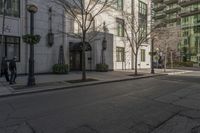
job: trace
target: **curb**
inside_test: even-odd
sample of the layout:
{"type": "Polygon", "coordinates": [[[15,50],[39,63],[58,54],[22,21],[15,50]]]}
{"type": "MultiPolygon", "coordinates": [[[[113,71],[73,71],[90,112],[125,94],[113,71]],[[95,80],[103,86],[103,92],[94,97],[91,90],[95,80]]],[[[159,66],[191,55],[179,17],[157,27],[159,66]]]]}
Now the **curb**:
{"type": "Polygon", "coordinates": [[[185,71],[181,72],[178,72],[168,73],[168,75],[180,75],[181,74],[193,72],[194,71],[185,71]]]}
{"type": "Polygon", "coordinates": [[[164,76],[169,75],[167,74],[157,74],[153,75],[143,76],[138,77],[130,78],[115,80],[105,81],[93,83],[83,84],[78,85],[74,85],[63,87],[58,87],[47,89],[41,89],[33,90],[35,89],[27,91],[15,92],[10,94],[0,95],[0,98],[4,98],[9,97],[19,96],[29,94],[31,94],[43,92],[57,91],[60,90],[71,89],[80,87],[91,86],[103,84],[112,83],[123,81],[127,81],[134,80],[143,79],[155,77],[164,76]]]}

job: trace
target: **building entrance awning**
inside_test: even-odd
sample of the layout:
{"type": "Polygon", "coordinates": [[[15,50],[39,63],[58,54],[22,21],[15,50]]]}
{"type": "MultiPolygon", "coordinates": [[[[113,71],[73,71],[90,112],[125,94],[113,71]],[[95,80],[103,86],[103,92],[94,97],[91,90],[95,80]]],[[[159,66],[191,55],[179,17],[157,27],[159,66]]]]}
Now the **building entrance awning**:
{"type": "MultiPolygon", "coordinates": [[[[83,43],[82,42],[74,43],[71,42],[69,46],[70,47],[70,51],[82,51],[83,43]]],[[[89,42],[86,42],[86,51],[91,51],[92,49],[92,48],[89,42]]]]}

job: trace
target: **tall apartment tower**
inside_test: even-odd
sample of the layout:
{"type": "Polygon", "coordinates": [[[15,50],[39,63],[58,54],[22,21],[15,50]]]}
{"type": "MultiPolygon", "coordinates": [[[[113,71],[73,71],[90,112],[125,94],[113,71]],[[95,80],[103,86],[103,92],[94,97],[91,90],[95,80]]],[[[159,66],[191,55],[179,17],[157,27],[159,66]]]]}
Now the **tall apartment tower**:
{"type": "Polygon", "coordinates": [[[153,0],[153,6],[154,16],[153,18],[155,23],[161,23],[162,25],[167,27],[172,26],[180,26],[181,28],[181,42],[179,46],[179,48],[181,55],[181,60],[184,61],[193,61],[195,65],[196,65],[200,66],[200,0],[153,0]]]}

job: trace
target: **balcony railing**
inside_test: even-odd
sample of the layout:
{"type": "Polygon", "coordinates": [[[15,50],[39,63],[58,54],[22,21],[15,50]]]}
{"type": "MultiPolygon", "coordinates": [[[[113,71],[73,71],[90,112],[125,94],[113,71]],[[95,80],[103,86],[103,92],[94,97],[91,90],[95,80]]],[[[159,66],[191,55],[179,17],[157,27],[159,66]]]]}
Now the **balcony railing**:
{"type": "Polygon", "coordinates": [[[154,17],[154,19],[162,19],[166,17],[166,15],[163,11],[162,13],[157,13],[154,17]]]}
{"type": "Polygon", "coordinates": [[[179,15],[182,17],[185,17],[193,15],[198,14],[200,13],[200,8],[192,8],[194,9],[186,10],[182,10],[179,15]]]}
{"type": "Polygon", "coordinates": [[[179,21],[180,21],[180,17],[174,16],[172,17],[167,17],[165,21],[167,22],[165,23],[173,23],[179,21]]]}
{"type": "Polygon", "coordinates": [[[151,2],[156,3],[163,3],[163,0],[154,0],[151,2]]]}
{"type": "Polygon", "coordinates": [[[163,10],[166,6],[165,4],[158,4],[152,9],[155,11],[159,11],[163,10]]]}
{"type": "Polygon", "coordinates": [[[173,8],[167,8],[165,9],[165,13],[168,14],[177,12],[181,10],[181,7],[177,6],[173,8]]]}
{"type": "Polygon", "coordinates": [[[164,3],[168,5],[169,4],[178,3],[178,0],[164,0],[164,3]]]}
{"type": "Polygon", "coordinates": [[[191,5],[196,3],[200,3],[200,1],[198,0],[179,0],[179,2],[178,2],[180,6],[184,7],[185,6],[191,5]]]}

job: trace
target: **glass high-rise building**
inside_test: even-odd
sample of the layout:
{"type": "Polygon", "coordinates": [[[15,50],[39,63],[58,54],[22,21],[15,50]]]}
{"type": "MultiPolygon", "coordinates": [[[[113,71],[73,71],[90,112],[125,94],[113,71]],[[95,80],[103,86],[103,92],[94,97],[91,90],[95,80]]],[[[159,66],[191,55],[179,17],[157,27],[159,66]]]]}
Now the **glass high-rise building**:
{"type": "Polygon", "coordinates": [[[172,26],[180,26],[181,28],[181,41],[180,45],[176,45],[180,47],[179,48],[181,55],[181,60],[184,61],[192,61],[199,66],[200,64],[200,0],[153,0],[154,22],[156,23],[160,23],[164,24],[161,26],[167,26],[165,27],[172,26]]]}

